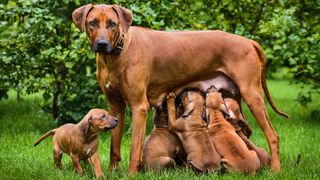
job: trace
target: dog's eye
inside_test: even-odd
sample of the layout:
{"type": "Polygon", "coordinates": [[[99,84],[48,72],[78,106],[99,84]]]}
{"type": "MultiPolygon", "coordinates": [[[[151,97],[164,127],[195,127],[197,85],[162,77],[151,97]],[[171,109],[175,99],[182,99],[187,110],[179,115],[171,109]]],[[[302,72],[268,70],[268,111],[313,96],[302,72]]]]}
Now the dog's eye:
{"type": "Polygon", "coordinates": [[[99,118],[101,119],[105,119],[106,117],[106,115],[103,115],[99,118]]]}
{"type": "Polygon", "coordinates": [[[110,27],[111,28],[116,26],[116,23],[114,21],[110,20],[108,22],[108,27],[110,27]]]}
{"type": "Polygon", "coordinates": [[[97,25],[97,20],[95,19],[91,21],[90,20],[89,25],[92,27],[96,27],[97,25]]]}

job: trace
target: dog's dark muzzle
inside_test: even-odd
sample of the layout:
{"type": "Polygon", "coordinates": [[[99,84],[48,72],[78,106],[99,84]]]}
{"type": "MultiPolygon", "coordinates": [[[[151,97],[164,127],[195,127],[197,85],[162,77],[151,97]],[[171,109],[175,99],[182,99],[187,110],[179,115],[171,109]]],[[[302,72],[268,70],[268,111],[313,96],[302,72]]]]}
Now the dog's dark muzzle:
{"type": "Polygon", "coordinates": [[[112,122],[111,125],[112,127],[116,127],[118,122],[118,119],[116,118],[112,118],[112,122]]]}
{"type": "Polygon", "coordinates": [[[118,119],[114,118],[112,118],[111,123],[107,123],[109,124],[103,127],[105,128],[102,129],[107,130],[108,130],[116,127],[118,122],[118,119]]]}
{"type": "Polygon", "coordinates": [[[100,40],[99,40],[93,45],[92,50],[96,53],[108,54],[111,53],[112,49],[112,46],[110,42],[106,40],[102,39],[100,40]]]}

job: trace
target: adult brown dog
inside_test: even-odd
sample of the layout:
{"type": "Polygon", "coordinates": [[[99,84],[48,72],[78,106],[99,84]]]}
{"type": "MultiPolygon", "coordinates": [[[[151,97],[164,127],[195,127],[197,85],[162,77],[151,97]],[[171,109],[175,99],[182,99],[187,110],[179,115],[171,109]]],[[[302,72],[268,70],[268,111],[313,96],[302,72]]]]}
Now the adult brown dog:
{"type": "Polygon", "coordinates": [[[222,96],[216,89],[212,88],[207,94],[206,101],[206,109],[207,115],[209,119],[208,127],[210,136],[218,152],[221,156],[222,162],[225,168],[229,170],[247,173],[253,173],[257,171],[260,167],[260,161],[255,151],[249,150],[247,146],[244,142],[238,135],[235,129],[224,117],[223,112],[229,113],[224,103],[222,96]]]}
{"type": "Polygon", "coordinates": [[[92,164],[93,164],[96,177],[100,177],[104,175],[101,170],[99,158],[98,153],[98,142],[99,144],[98,132],[113,128],[117,125],[117,121],[113,116],[109,115],[107,111],[100,109],[91,109],[87,114],[78,124],[67,124],[63,125],[58,128],[50,130],[37,140],[34,144],[34,146],[38,145],[41,141],[50,136],[53,135],[53,150],[54,160],[56,168],[61,169],[61,160],[63,152],[69,155],[72,159],[73,165],[76,170],[78,174],[83,175],[84,173],[82,168],[80,164],[80,160],[85,160],[89,159],[92,164]]]}
{"type": "Polygon", "coordinates": [[[175,133],[169,131],[168,126],[168,111],[166,107],[160,109],[156,109],[153,120],[154,120],[154,128],[150,135],[147,139],[143,147],[142,160],[142,170],[149,170],[147,169],[156,170],[177,166],[181,166],[185,164],[186,154],[179,138],[175,133]]]}
{"type": "Polygon", "coordinates": [[[149,105],[156,106],[164,101],[166,94],[176,88],[195,81],[210,79],[216,72],[223,72],[237,84],[243,97],[264,133],[268,142],[271,154],[271,169],[280,171],[279,148],[279,142],[278,137],[271,124],[264,103],[262,92],[263,88],[269,102],[274,110],[281,115],[288,116],[276,108],[269,94],[264,76],[265,57],[260,46],[256,42],[241,36],[219,31],[200,31],[162,32],[139,27],[130,27],[132,22],[132,13],[125,8],[115,5],[93,5],[89,4],[78,8],[72,13],[73,21],[82,32],[86,32],[91,42],[92,49],[96,54],[97,78],[102,89],[108,99],[111,114],[119,119],[119,124],[112,132],[112,139],[110,155],[110,169],[117,167],[120,160],[120,149],[123,127],[125,106],[127,102],[132,111],[132,142],[130,150],[130,161],[129,172],[136,172],[140,163],[146,125],[147,113],[149,105]]]}
{"type": "Polygon", "coordinates": [[[184,109],[184,113],[180,118],[176,119],[175,97],[176,97],[174,93],[170,93],[167,97],[168,111],[168,118],[169,130],[177,134],[181,141],[185,151],[187,155],[187,162],[189,166],[197,172],[211,172],[217,169],[220,165],[221,160],[220,156],[217,152],[215,147],[210,138],[208,133],[207,124],[203,118],[205,111],[204,107],[205,103],[204,99],[199,91],[187,91],[181,95],[181,98],[184,109]]]}

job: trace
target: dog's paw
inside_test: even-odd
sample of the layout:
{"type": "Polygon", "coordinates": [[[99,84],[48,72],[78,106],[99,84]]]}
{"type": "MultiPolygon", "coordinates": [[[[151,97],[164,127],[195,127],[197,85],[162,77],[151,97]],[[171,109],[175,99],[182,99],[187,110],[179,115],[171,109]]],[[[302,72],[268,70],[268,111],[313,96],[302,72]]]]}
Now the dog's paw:
{"type": "Polygon", "coordinates": [[[169,100],[173,99],[173,101],[176,97],[175,93],[174,92],[170,92],[167,96],[166,99],[169,100]]]}

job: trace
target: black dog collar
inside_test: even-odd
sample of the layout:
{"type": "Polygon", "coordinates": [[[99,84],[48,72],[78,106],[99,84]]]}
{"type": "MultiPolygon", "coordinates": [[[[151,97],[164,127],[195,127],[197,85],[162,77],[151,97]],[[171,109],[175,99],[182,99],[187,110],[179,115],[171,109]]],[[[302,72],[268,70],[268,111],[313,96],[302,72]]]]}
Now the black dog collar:
{"type": "Polygon", "coordinates": [[[118,40],[115,47],[112,51],[113,54],[118,55],[120,54],[123,48],[124,34],[122,34],[118,40]]]}

